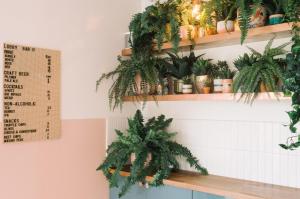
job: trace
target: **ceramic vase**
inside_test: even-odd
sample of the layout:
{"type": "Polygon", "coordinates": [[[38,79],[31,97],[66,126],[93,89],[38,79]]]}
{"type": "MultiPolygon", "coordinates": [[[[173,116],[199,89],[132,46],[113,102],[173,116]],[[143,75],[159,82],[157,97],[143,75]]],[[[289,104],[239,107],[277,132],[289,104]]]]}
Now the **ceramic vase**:
{"type": "Polygon", "coordinates": [[[214,79],[213,84],[214,82],[214,93],[222,93],[223,91],[223,80],[221,79],[214,79]]]}
{"type": "Polygon", "coordinates": [[[231,20],[226,21],[228,22],[224,21],[219,21],[217,24],[217,32],[220,33],[233,32],[234,30],[234,22],[231,20]]]}
{"type": "Polygon", "coordinates": [[[222,83],[223,85],[223,86],[222,90],[223,88],[222,92],[225,93],[232,93],[232,88],[233,80],[231,79],[223,79],[222,83]]]}
{"type": "Polygon", "coordinates": [[[196,89],[198,93],[203,93],[203,89],[206,81],[208,80],[208,76],[206,75],[202,75],[204,76],[196,76],[196,82],[195,80],[196,89]]]}

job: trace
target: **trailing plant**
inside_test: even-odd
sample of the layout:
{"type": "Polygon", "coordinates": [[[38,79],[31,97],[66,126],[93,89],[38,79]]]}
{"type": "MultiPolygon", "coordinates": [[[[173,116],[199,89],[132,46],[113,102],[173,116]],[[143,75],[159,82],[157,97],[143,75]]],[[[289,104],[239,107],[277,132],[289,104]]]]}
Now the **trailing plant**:
{"type": "Polygon", "coordinates": [[[192,71],[195,76],[198,76],[209,75],[210,70],[211,66],[212,68],[211,59],[204,59],[202,58],[198,60],[193,64],[192,71]]]}
{"type": "MultiPolygon", "coordinates": [[[[108,73],[104,73],[97,82],[97,89],[103,80],[113,79],[113,83],[109,90],[109,100],[110,108],[113,110],[118,107],[122,108],[123,98],[128,95],[133,95],[137,92],[137,88],[141,86],[137,84],[135,80],[136,75],[140,75],[142,79],[145,84],[155,85],[158,79],[158,74],[155,66],[157,62],[156,58],[152,57],[147,57],[140,59],[123,59],[122,57],[118,57],[119,64],[116,69],[108,73]]],[[[148,91],[148,87],[141,87],[144,98],[145,98],[148,91]]]]}
{"type": "Polygon", "coordinates": [[[260,91],[260,87],[263,83],[269,92],[277,92],[278,90],[277,85],[278,81],[283,81],[283,72],[281,67],[278,63],[276,56],[283,55],[287,52],[283,49],[290,43],[283,44],[275,48],[271,48],[274,40],[273,37],[268,43],[265,48],[264,52],[262,54],[252,48],[248,47],[256,58],[256,62],[251,65],[247,65],[242,68],[237,75],[234,81],[233,85],[233,89],[234,93],[238,93],[241,90],[242,93],[241,98],[245,97],[245,102],[249,103],[253,103],[255,99],[260,91]]]}
{"type": "Polygon", "coordinates": [[[234,62],[235,67],[239,70],[238,71],[242,70],[244,67],[251,66],[255,63],[256,63],[258,58],[253,54],[249,55],[246,53],[244,53],[244,55],[238,57],[234,62]]]}
{"type": "Polygon", "coordinates": [[[292,150],[296,149],[300,147],[300,135],[297,126],[300,122],[300,27],[294,24],[293,29],[293,40],[292,38],[293,43],[291,53],[287,54],[286,58],[287,68],[287,72],[286,70],[284,85],[287,90],[292,93],[292,111],[287,112],[290,119],[290,124],[288,125],[291,132],[293,136],[288,138],[285,144],[280,145],[282,148],[292,150]]]}
{"type": "MultiPolygon", "coordinates": [[[[236,16],[236,15],[233,14],[231,10],[234,6],[236,1],[234,0],[211,0],[205,3],[205,11],[206,15],[215,18],[216,21],[221,21],[234,20],[236,16]]],[[[210,22],[214,20],[209,21],[210,22]]]]}
{"type": "Polygon", "coordinates": [[[108,180],[111,187],[119,187],[118,179],[120,175],[120,171],[126,166],[131,154],[135,154],[136,157],[131,166],[130,172],[130,176],[126,178],[125,183],[122,187],[119,196],[120,197],[124,196],[130,188],[133,185],[138,182],[146,182],[146,176],[153,175],[153,179],[150,183],[150,186],[158,186],[163,185],[163,180],[169,177],[172,170],[179,169],[179,164],[176,158],[179,157],[184,157],[189,164],[202,174],[207,175],[208,173],[206,169],[200,165],[196,157],[193,156],[189,150],[185,147],[172,140],[176,133],[169,133],[166,129],[171,123],[173,119],[166,119],[164,115],[162,115],[156,118],[154,117],[145,122],[144,121],[141,111],[139,109],[133,118],[128,120],[129,127],[125,133],[116,129],[117,136],[117,140],[110,145],[107,150],[107,157],[97,170],[102,170],[108,180]],[[148,156],[152,156],[150,162],[146,164],[148,156]],[[115,169],[113,173],[111,169],[115,169]]]}

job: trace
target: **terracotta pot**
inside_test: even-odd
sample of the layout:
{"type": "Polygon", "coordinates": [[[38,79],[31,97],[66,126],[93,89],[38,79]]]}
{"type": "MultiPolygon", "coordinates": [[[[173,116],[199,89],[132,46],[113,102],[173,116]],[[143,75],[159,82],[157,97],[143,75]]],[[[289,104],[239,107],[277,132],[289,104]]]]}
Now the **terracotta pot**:
{"type": "Polygon", "coordinates": [[[234,22],[231,20],[226,21],[228,22],[223,21],[219,21],[217,24],[217,32],[220,33],[233,32],[234,30],[234,22]]]}
{"type": "Polygon", "coordinates": [[[203,93],[205,94],[209,94],[211,90],[211,88],[210,87],[206,87],[206,85],[203,89],[203,93]]]}
{"type": "MultiPolygon", "coordinates": [[[[148,153],[148,155],[145,163],[144,166],[148,166],[150,162],[152,159],[152,154],[148,153]]],[[[130,161],[131,165],[136,159],[136,157],[135,153],[132,153],[130,157],[130,161]]]]}
{"type": "Polygon", "coordinates": [[[196,89],[198,93],[203,93],[203,89],[206,81],[208,80],[208,76],[206,75],[202,75],[204,76],[196,76],[196,82],[195,80],[196,89]]]}
{"type": "Polygon", "coordinates": [[[266,83],[260,83],[260,92],[268,92],[268,90],[265,84],[266,83]]]}
{"type": "Polygon", "coordinates": [[[217,34],[217,32],[216,27],[207,27],[206,30],[206,34],[209,35],[213,35],[217,34]]]}
{"type": "Polygon", "coordinates": [[[222,93],[223,91],[223,80],[221,79],[214,79],[213,84],[214,82],[214,93],[222,93]]]}
{"type": "Polygon", "coordinates": [[[270,16],[269,17],[269,24],[272,25],[283,23],[284,15],[282,14],[275,14],[270,16]]]}
{"type": "Polygon", "coordinates": [[[223,93],[232,93],[232,88],[233,80],[231,79],[223,79],[222,84],[223,82],[223,93]]]}
{"type": "Polygon", "coordinates": [[[182,87],[182,93],[185,94],[192,94],[193,92],[193,88],[192,84],[184,84],[182,87]]]}

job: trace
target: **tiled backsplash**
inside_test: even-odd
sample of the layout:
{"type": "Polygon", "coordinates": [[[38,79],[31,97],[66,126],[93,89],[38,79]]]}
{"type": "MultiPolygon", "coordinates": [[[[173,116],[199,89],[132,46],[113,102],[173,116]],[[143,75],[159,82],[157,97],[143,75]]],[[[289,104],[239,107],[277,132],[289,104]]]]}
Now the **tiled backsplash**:
{"type": "MultiPolygon", "coordinates": [[[[149,105],[144,111],[145,115],[150,117],[154,115],[164,114],[168,117],[174,118],[170,131],[178,132],[176,140],[180,143],[188,147],[192,152],[200,161],[203,166],[207,167],[211,174],[255,181],[300,188],[300,150],[296,151],[286,151],[280,148],[279,144],[285,141],[290,134],[288,129],[282,125],[288,121],[285,112],[289,107],[289,103],[282,102],[280,103],[271,101],[269,102],[259,102],[252,107],[246,105],[233,102],[161,102],[157,108],[154,103],[149,105]]],[[[108,123],[108,145],[115,137],[114,129],[127,129],[127,118],[110,118],[108,123]]],[[[180,160],[182,169],[191,170],[184,160],[180,160]]]]}

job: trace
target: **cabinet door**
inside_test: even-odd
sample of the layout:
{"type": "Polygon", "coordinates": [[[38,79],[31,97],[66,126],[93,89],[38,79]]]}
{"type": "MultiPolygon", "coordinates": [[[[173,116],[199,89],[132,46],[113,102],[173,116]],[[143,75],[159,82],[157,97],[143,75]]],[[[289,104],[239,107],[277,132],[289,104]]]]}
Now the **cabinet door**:
{"type": "Polygon", "coordinates": [[[192,199],[192,191],[169,186],[162,186],[158,187],[154,187],[147,189],[146,193],[147,197],[147,199],[169,199],[167,198],[174,199],[192,199]]]}
{"type": "Polygon", "coordinates": [[[225,199],[225,197],[215,195],[199,192],[195,192],[194,190],[193,195],[193,199],[225,199]]]}
{"type": "MultiPolygon", "coordinates": [[[[146,189],[137,185],[135,185],[130,188],[130,190],[120,199],[146,199],[146,189]]],[[[124,183],[124,178],[120,178],[119,181],[120,181],[119,186],[119,188],[111,188],[110,191],[110,199],[119,199],[118,194],[120,193],[121,187],[124,183]]]]}

